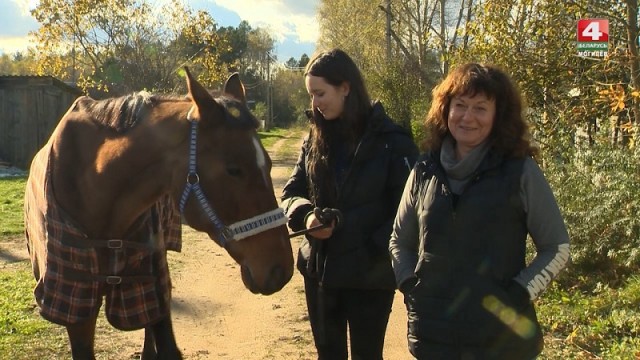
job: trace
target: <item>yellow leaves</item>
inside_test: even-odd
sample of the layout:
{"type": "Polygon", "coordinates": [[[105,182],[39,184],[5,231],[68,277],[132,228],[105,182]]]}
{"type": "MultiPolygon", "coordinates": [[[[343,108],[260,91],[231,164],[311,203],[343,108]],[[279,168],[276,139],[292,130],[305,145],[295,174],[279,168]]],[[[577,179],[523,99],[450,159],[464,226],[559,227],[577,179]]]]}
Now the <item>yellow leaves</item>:
{"type": "MultiPolygon", "coordinates": [[[[609,88],[598,91],[598,93],[600,96],[600,100],[608,103],[611,110],[614,113],[624,110],[626,107],[627,95],[622,85],[618,84],[614,85],[610,85],[609,88]]],[[[640,92],[634,91],[629,95],[634,96],[640,96],[640,92]]]]}
{"type": "Polygon", "coordinates": [[[566,341],[571,343],[572,341],[578,337],[580,328],[579,327],[575,327],[573,331],[566,337],[566,341]]]}
{"type": "Polygon", "coordinates": [[[630,122],[623,123],[619,126],[621,129],[629,132],[633,131],[633,124],[629,121],[630,122]]]}

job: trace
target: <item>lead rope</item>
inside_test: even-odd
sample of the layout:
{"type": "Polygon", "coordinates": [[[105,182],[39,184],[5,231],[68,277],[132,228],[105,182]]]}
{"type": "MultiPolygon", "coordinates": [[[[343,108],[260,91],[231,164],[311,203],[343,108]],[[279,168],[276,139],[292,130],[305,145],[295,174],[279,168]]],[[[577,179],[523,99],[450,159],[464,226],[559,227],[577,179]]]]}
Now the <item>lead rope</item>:
{"type": "Polygon", "coordinates": [[[200,185],[199,177],[196,170],[197,122],[191,118],[191,110],[186,118],[190,121],[190,136],[189,159],[188,171],[185,188],[180,199],[179,208],[181,214],[183,215],[186,203],[192,191],[195,195],[197,200],[209,220],[213,223],[217,233],[217,242],[220,246],[225,247],[229,241],[240,240],[264,231],[286,224],[287,220],[281,207],[242,221],[237,222],[227,227],[223,223],[210,205],[200,185]]]}

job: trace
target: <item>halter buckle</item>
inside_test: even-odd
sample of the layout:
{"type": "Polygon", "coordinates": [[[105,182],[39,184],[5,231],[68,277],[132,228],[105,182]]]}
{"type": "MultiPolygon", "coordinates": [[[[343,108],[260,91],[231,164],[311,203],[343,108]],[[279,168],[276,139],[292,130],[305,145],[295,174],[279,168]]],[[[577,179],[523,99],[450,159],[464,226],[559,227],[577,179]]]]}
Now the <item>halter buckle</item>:
{"type": "Polygon", "coordinates": [[[196,173],[189,173],[187,176],[186,181],[188,184],[193,185],[198,184],[199,182],[199,175],[196,173]]]}
{"type": "Polygon", "coordinates": [[[111,239],[107,241],[107,248],[112,249],[119,249],[123,247],[123,241],[119,239],[111,239]]]}
{"type": "Polygon", "coordinates": [[[224,226],[221,231],[220,234],[223,239],[223,242],[231,241],[234,240],[234,235],[235,235],[232,229],[226,226],[224,226]]]}
{"type": "Polygon", "coordinates": [[[106,283],[110,285],[117,285],[122,283],[122,278],[119,276],[107,276],[106,279],[106,283]]]}

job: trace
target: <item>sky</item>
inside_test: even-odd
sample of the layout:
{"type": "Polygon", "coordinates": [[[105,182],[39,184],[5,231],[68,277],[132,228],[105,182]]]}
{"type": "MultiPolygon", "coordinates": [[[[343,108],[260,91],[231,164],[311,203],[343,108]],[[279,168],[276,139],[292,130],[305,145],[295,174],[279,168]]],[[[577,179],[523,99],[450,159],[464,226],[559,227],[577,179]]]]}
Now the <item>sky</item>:
{"type": "MultiPolygon", "coordinates": [[[[297,60],[304,54],[311,56],[315,50],[315,43],[317,39],[319,30],[316,18],[316,10],[320,0],[180,0],[186,5],[195,10],[206,10],[221,27],[237,27],[242,20],[247,21],[252,28],[260,27],[268,30],[275,40],[275,54],[280,62],[285,62],[292,57],[297,60]]],[[[39,0],[0,0],[0,54],[9,54],[25,50],[29,45],[28,32],[35,30],[39,27],[39,23],[30,15],[29,10],[34,8],[39,0]]],[[[148,0],[156,3],[160,9],[164,0],[148,0]]]]}

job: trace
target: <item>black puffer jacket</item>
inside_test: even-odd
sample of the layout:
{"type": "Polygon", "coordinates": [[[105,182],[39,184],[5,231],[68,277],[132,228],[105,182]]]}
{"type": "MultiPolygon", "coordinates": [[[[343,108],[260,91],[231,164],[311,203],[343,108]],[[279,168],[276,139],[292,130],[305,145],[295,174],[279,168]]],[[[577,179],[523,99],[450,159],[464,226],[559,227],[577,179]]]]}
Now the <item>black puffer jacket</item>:
{"type": "MultiPolygon", "coordinates": [[[[300,246],[297,266],[304,276],[317,276],[323,287],[333,287],[372,289],[395,289],[395,280],[388,253],[388,244],[393,222],[406,180],[418,155],[418,150],[409,133],[389,119],[380,103],[375,103],[365,132],[348,167],[344,180],[337,190],[337,202],[333,207],[338,208],[343,214],[342,222],[329,239],[320,241],[307,237],[300,246]]],[[[307,176],[309,143],[305,140],[297,163],[292,174],[283,191],[282,204],[289,218],[289,226],[295,231],[305,228],[304,217],[316,204],[311,203],[309,191],[309,180],[307,176]]],[[[317,203],[323,203],[322,194],[318,194],[317,203]]]]}

